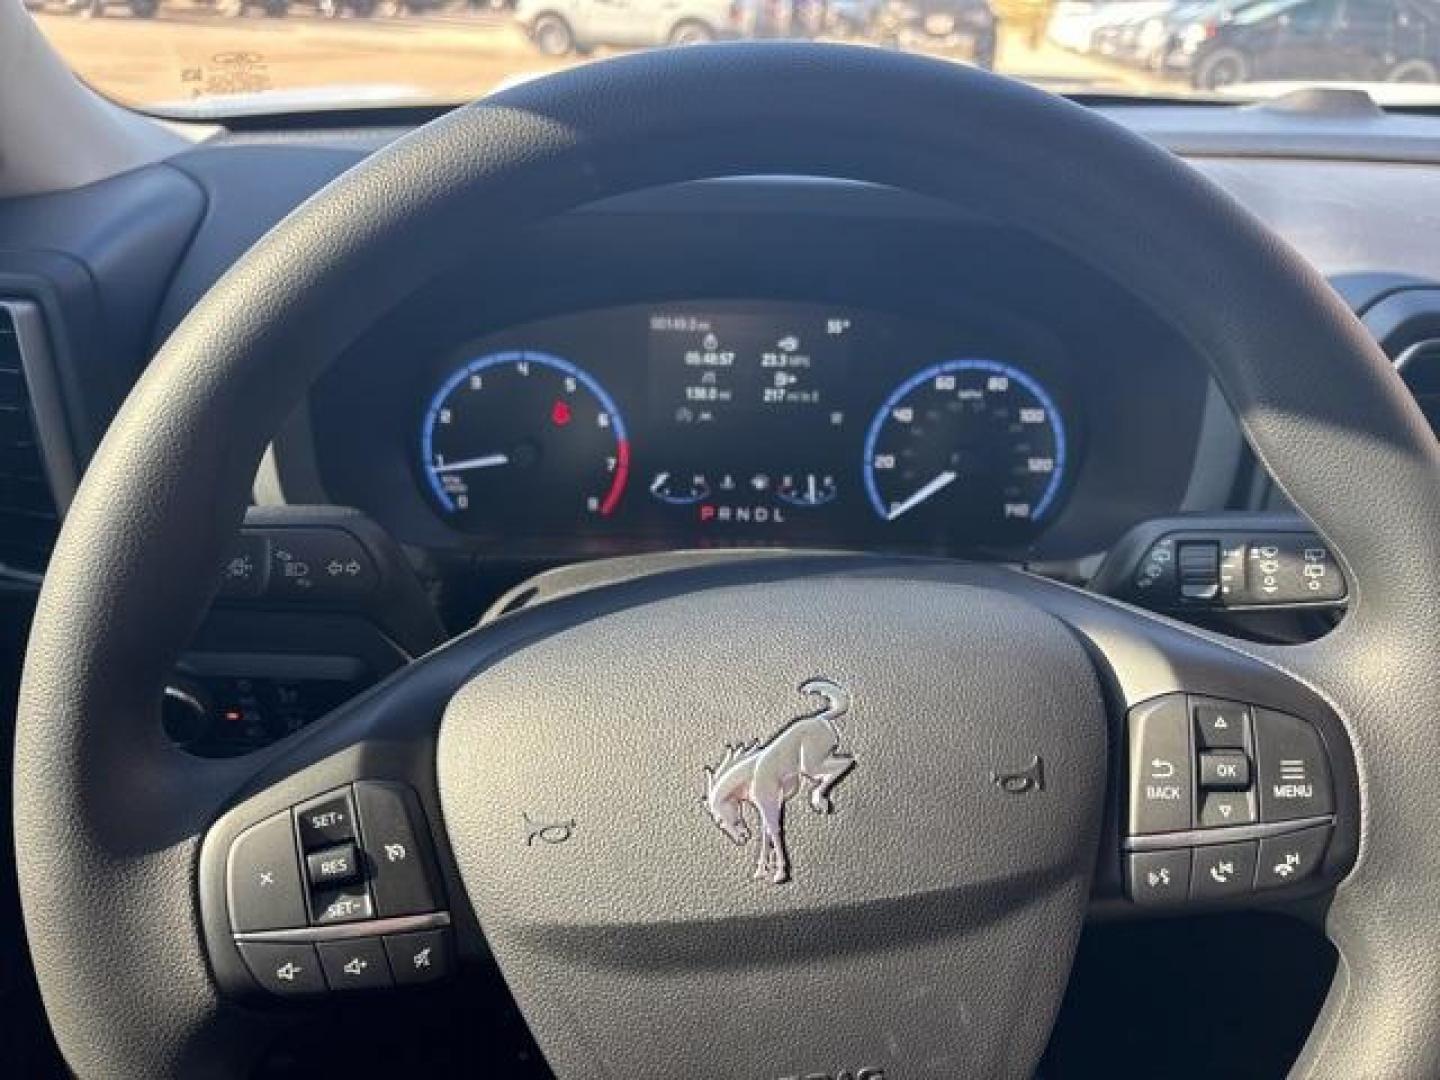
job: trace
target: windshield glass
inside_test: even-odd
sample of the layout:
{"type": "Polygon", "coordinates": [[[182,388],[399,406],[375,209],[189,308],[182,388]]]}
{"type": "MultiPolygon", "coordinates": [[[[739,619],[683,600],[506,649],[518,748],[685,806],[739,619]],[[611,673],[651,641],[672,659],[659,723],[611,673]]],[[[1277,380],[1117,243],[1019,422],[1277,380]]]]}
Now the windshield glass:
{"type": "Polygon", "coordinates": [[[459,103],[550,70],[631,49],[678,47],[705,41],[792,38],[853,41],[991,68],[1064,93],[1254,100],[1312,85],[1361,86],[1384,105],[1440,103],[1440,0],[944,0],[29,0],[36,23],[84,79],[118,101],[162,113],[197,117],[389,105],[459,103]]]}

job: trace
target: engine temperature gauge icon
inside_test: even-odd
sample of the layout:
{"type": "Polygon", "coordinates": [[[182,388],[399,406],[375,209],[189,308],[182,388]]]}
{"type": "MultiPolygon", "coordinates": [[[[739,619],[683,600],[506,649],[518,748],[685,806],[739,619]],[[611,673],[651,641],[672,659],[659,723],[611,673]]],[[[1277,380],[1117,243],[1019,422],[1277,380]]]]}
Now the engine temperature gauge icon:
{"type": "Polygon", "coordinates": [[[817,507],[833,501],[839,492],[833,475],[809,472],[796,474],[786,474],[781,477],[776,489],[776,495],[782,502],[801,507],[817,507]]]}
{"type": "Polygon", "coordinates": [[[661,502],[673,505],[689,505],[702,501],[710,495],[711,487],[704,473],[686,474],[663,471],[656,474],[649,487],[650,494],[661,502]]]}

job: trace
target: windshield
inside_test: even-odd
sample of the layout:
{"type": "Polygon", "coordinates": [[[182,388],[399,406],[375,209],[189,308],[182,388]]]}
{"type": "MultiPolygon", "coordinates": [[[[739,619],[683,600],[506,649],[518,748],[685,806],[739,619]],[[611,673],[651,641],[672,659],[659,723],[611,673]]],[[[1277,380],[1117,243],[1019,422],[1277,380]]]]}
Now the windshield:
{"type": "Polygon", "coordinates": [[[458,103],[557,68],[624,51],[723,40],[790,38],[854,41],[996,70],[1060,92],[1143,97],[1257,99],[1312,85],[1362,86],[1384,105],[1440,103],[1440,0],[1001,0],[29,0],[38,25],[84,80],[121,102],[161,113],[197,117],[390,105],[458,103]]]}

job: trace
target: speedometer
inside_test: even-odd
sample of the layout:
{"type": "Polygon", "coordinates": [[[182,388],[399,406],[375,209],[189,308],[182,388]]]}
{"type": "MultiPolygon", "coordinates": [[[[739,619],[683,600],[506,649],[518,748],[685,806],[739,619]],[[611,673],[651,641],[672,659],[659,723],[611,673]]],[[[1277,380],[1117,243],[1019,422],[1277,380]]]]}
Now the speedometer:
{"type": "Polygon", "coordinates": [[[421,444],[423,470],[439,510],[468,528],[514,529],[531,534],[565,531],[588,516],[608,517],[617,509],[629,472],[630,447],[622,417],[610,395],[589,373],[567,360],[549,353],[516,350],[491,353],[471,360],[449,376],[432,396],[424,417],[421,444]]]}
{"type": "Polygon", "coordinates": [[[887,523],[904,522],[939,528],[958,521],[996,529],[1040,521],[1053,507],[1063,484],[1067,448],[1064,421],[1052,398],[1037,380],[1010,364],[990,359],[966,358],[943,362],[916,373],[892,392],[871,421],[864,447],[864,482],[874,513],[887,523]]]}

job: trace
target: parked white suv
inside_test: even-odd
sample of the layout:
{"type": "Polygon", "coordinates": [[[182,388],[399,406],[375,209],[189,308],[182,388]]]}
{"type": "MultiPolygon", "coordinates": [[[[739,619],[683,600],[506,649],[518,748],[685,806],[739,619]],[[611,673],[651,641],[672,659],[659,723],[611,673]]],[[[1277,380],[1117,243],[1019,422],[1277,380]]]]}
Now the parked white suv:
{"type": "Polygon", "coordinates": [[[742,18],[742,0],[517,0],[515,17],[540,52],[553,56],[588,52],[598,46],[646,47],[664,45],[685,45],[738,37],[742,18]]]}

